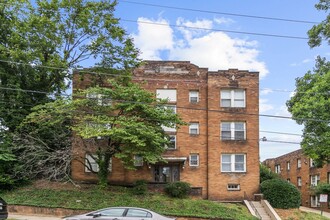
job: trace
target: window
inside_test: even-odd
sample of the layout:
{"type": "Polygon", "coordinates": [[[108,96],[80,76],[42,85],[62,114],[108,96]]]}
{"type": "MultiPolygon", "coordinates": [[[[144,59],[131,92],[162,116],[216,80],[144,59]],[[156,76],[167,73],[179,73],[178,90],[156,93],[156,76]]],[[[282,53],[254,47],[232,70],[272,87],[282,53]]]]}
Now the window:
{"type": "Polygon", "coordinates": [[[164,109],[171,110],[175,115],[176,113],[176,105],[167,105],[163,107],[166,108],[164,109]]]}
{"type": "Polygon", "coordinates": [[[275,165],[275,173],[279,173],[277,174],[281,173],[281,169],[280,164],[276,164],[278,165],[275,165]]]}
{"type": "Polygon", "coordinates": [[[228,184],[227,186],[227,190],[230,191],[236,191],[240,190],[240,184],[228,184]]]}
{"type": "Polygon", "coordinates": [[[192,166],[199,166],[199,155],[197,154],[191,154],[189,157],[189,165],[192,166]]]}
{"type": "Polygon", "coordinates": [[[327,175],[327,183],[330,184],[330,172],[328,172],[327,175]]]}
{"type": "Polygon", "coordinates": [[[301,177],[297,177],[297,186],[300,187],[302,186],[302,181],[301,177]]]}
{"type": "Polygon", "coordinates": [[[175,182],[180,180],[180,168],[178,165],[174,165],[168,164],[170,165],[161,166],[155,165],[154,170],[154,181],[157,182],[175,182]]]}
{"type": "Polygon", "coordinates": [[[245,106],[245,90],[241,89],[224,89],[220,91],[221,101],[221,107],[235,107],[244,108],[245,106]]]}
{"type": "Polygon", "coordinates": [[[291,170],[290,169],[290,162],[288,160],[287,165],[287,171],[291,170]]]}
{"type": "Polygon", "coordinates": [[[143,166],[143,157],[138,155],[135,155],[134,158],[134,166],[143,166]]]}
{"type": "MultiPolygon", "coordinates": [[[[91,154],[93,155],[87,154],[85,156],[85,172],[99,172],[99,166],[96,161],[98,159],[97,155],[91,154]]],[[[108,171],[112,172],[112,158],[110,158],[108,169],[108,171]]]]}
{"type": "Polygon", "coordinates": [[[246,138],[246,127],[244,122],[222,122],[221,125],[221,140],[245,140],[246,138]]]}
{"type": "Polygon", "coordinates": [[[167,146],[166,144],[166,148],[171,150],[176,149],[176,135],[169,135],[169,143],[167,146]]]}
{"type": "Polygon", "coordinates": [[[287,182],[290,183],[291,182],[290,178],[287,178],[287,182]]]}
{"type": "Polygon", "coordinates": [[[88,93],[86,94],[86,98],[87,98],[96,102],[98,104],[96,105],[105,106],[109,106],[113,103],[112,102],[111,98],[107,96],[102,94],[92,93],[88,93]]]}
{"type": "Polygon", "coordinates": [[[167,99],[169,103],[170,102],[176,102],[177,100],[177,93],[176,89],[157,89],[156,92],[156,97],[160,99],[167,99]]]}
{"type": "Polygon", "coordinates": [[[244,154],[222,154],[221,157],[221,172],[246,172],[246,155],[244,154]]]}
{"type": "Polygon", "coordinates": [[[312,158],[310,158],[309,163],[310,163],[310,167],[315,167],[315,163],[312,158]]]}
{"type": "Polygon", "coordinates": [[[312,195],[311,198],[311,207],[320,207],[319,199],[318,196],[314,195],[312,195]]]}
{"type": "Polygon", "coordinates": [[[189,134],[194,135],[200,134],[199,133],[199,123],[190,123],[189,128],[189,134]]]}
{"type": "Polygon", "coordinates": [[[301,159],[299,159],[301,158],[297,159],[297,169],[301,168],[301,159]]]}
{"type": "MultiPolygon", "coordinates": [[[[101,215],[102,216],[117,217],[122,217],[124,213],[127,210],[124,208],[112,208],[104,210],[103,210],[99,212],[101,215]]],[[[90,215],[94,215],[92,214],[88,214],[88,216],[90,215]]]]}
{"type": "Polygon", "coordinates": [[[191,103],[195,103],[199,102],[199,91],[190,91],[189,94],[189,102],[191,103]]]}
{"type": "Polygon", "coordinates": [[[143,210],[135,209],[130,208],[127,212],[126,217],[130,217],[145,218],[152,218],[152,214],[149,212],[143,210]]]}
{"type": "Polygon", "coordinates": [[[310,178],[310,182],[311,186],[317,186],[320,180],[320,175],[311,175],[310,178]]]}

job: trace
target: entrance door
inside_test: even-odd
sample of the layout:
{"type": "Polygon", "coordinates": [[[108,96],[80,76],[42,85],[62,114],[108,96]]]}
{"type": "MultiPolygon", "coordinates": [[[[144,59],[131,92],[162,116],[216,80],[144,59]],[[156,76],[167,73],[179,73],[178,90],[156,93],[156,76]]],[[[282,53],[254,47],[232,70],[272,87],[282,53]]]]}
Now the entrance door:
{"type": "Polygon", "coordinates": [[[179,166],[177,165],[165,165],[167,166],[156,165],[154,169],[154,181],[157,182],[174,182],[179,181],[179,166]]]}

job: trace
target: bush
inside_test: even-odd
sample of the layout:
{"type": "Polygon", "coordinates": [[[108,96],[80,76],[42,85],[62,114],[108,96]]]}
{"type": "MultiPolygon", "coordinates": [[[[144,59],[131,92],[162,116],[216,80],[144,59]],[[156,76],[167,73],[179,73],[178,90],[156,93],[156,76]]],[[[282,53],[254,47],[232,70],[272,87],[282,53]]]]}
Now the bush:
{"type": "Polygon", "coordinates": [[[272,180],[267,180],[261,183],[261,191],[264,195],[264,198],[269,201],[270,204],[275,208],[280,208],[284,209],[293,208],[297,208],[300,206],[301,202],[301,195],[298,189],[292,184],[284,180],[280,179],[270,179],[272,180]]]}
{"type": "Polygon", "coordinates": [[[191,189],[190,184],[185,182],[174,182],[166,185],[165,190],[165,191],[169,196],[179,198],[183,198],[187,197],[191,189]]]}
{"type": "Polygon", "coordinates": [[[147,185],[147,181],[145,180],[137,180],[134,185],[133,189],[132,193],[133,191],[133,194],[138,195],[144,195],[146,194],[148,190],[147,185]]]}
{"type": "Polygon", "coordinates": [[[279,175],[271,171],[269,168],[262,164],[260,164],[260,183],[261,183],[266,180],[279,178],[279,175]]]}

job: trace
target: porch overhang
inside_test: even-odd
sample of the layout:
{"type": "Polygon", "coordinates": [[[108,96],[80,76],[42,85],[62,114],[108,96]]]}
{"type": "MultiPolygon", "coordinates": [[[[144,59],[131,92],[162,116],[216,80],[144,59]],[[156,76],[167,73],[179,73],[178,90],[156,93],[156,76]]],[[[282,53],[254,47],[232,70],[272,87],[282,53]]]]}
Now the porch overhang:
{"type": "Polygon", "coordinates": [[[168,162],[180,162],[185,163],[187,159],[187,157],[167,157],[165,156],[162,158],[168,162]]]}

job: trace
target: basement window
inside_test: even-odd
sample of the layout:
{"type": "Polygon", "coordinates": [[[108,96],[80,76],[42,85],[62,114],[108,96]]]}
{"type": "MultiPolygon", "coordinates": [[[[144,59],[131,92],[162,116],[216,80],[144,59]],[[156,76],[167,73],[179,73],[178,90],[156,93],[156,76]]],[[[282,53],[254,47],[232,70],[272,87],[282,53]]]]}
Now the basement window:
{"type": "Polygon", "coordinates": [[[240,184],[228,184],[227,186],[227,190],[230,191],[236,191],[240,190],[240,184]]]}

